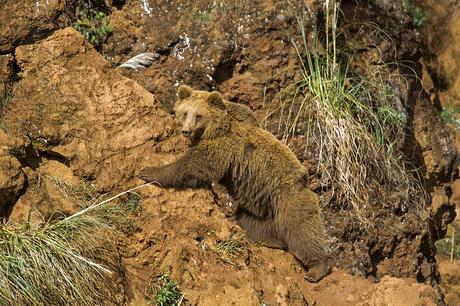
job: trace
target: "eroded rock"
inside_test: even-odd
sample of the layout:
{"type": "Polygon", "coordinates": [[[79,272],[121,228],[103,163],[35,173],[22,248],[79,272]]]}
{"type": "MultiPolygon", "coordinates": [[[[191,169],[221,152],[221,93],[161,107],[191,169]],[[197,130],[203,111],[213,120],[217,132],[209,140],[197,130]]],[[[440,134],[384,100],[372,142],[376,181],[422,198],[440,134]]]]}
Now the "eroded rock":
{"type": "Polygon", "coordinates": [[[79,176],[96,179],[99,190],[111,190],[127,179],[132,178],[139,165],[144,162],[146,153],[153,148],[154,144],[171,133],[172,119],[167,113],[158,108],[153,96],[136,83],[122,76],[118,72],[111,69],[107,61],[95,51],[93,47],[84,40],[83,36],[72,28],[68,28],[59,31],[37,44],[18,47],[15,54],[18,63],[21,68],[21,79],[17,85],[4,121],[12,135],[27,135],[36,150],[52,156],[64,163],[68,163],[73,172],[79,176]]]}
{"type": "Polygon", "coordinates": [[[25,181],[20,162],[13,156],[9,153],[10,147],[15,145],[15,139],[10,138],[2,131],[0,131],[0,219],[8,217],[15,203],[21,194],[25,181]]]}
{"type": "Polygon", "coordinates": [[[63,14],[69,1],[63,0],[27,0],[19,2],[12,0],[7,0],[0,3],[0,53],[4,53],[13,51],[14,47],[20,44],[33,42],[46,36],[58,27],[70,22],[67,17],[63,14]]]}

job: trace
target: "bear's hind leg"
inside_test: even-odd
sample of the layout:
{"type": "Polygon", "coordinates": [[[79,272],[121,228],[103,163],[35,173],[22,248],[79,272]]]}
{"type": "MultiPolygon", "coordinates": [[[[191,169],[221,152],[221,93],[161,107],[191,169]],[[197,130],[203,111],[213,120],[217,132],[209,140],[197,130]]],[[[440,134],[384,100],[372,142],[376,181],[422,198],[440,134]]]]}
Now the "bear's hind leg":
{"type": "Polygon", "coordinates": [[[311,282],[317,282],[330,273],[331,265],[331,261],[325,249],[325,237],[321,230],[315,231],[314,227],[322,226],[322,223],[313,221],[311,219],[306,222],[300,223],[296,226],[290,228],[287,240],[288,249],[293,255],[299,259],[308,270],[306,275],[306,279],[311,282]],[[310,228],[310,230],[305,230],[305,228],[310,228]]]}
{"type": "Polygon", "coordinates": [[[299,259],[308,270],[306,275],[306,279],[311,282],[317,282],[327,275],[331,269],[331,260],[326,250],[326,238],[324,230],[324,226],[319,214],[319,207],[314,202],[317,195],[310,191],[312,194],[305,193],[309,196],[295,200],[293,196],[295,202],[289,205],[289,210],[279,215],[280,228],[283,229],[281,233],[287,243],[289,252],[299,259]]]}
{"type": "Polygon", "coordinates": [[[245,210],[239,209],[237,213],[237,219],[238,225],[246,231],[248,236],[251,241],[257,242],[266,247],[285,250],[287,249],[287,245],[283,241],[279,239],[276,231],[274,221],[271,219],[261,219],[248,213],[245,210]]]}
{"type": "Polygon", "coordinates": [[[306,280],[313,283],[317,283],[319,281],[324,277],[328,275],[331,269],[331,265],[330,260],[329,258],[326,258],[315,264],[311,264],[309,269],[305,277],[306,280]]]}

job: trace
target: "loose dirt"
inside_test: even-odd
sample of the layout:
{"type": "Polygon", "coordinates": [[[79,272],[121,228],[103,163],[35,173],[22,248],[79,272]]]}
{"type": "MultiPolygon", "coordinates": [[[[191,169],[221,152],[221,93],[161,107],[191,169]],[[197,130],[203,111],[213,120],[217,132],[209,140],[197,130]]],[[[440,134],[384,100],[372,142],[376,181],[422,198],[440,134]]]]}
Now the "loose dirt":
{"type": "MultiPolygon", "coordinates": [[[[145,165],[161,165],[172,161],[185,151],[186,143],[177,133],[175,120],[170,114],[177,86],[184,83],[200,89],[221,91],[227,99],[251,106],[260,120],[265,117],[268,103],[274,100],[278,92],[299,78],[297,56],[288,38],[300,39],[295,13],[304,9],[308,28],[321,18],[321,6],[314,1],[174,1],[161,1],[150,11],[138,1],[99,1],[97,5],[107,11],[113,31],[99,53],[71,25],[68,1],[50,1],[50,5],[42,8],[45,1],[21,5],[9,0],[0,5],[0,20],[7,20],[0,26],[0,78],[14,82],[13,94],[1,120],[7,131],[0,135],[0,179],[0,193],[8,192],[8,202],[0,197],[0,209],[13,220],[23,221],[30,217],[37,221],[50,218],[56,210],[69,214],[81,209],[74,196],[69,196],[68,186],[88,186],[92,194],[114,193],[140,184],[137,174],[145,165]],[[159,59],[141,72],[116,67],[133,56],[146,51],[159,53],[159,59]]],[[[407,135],[401,140],[403,149],[423,171],[426,187],[433,199],[429,209],[433,217],[431,223],[420,223],[412,212],[398,216],[389,208],[375,207],[375,227],[369,234],[361,230],[346,211],[329,206],[323,211],[336,258],[336,267],[332,274],[316,285],[303,281],[304,270],[289,253],[247,243],[239,227],[222,213],[208,189],[178,191],[154,186],[141,190],[141,210],[136,216],[136,228],[116,241],[124,271],[117,276],[124,283],[124,304],[143,305],[152,296],[146,296],[152,278],[167,270],[183,291],[188,304],[200,305],[338,305],[434,305],[441,297],[437,288],[439,277],[435,257],[434,240],[443,236],[454,216],[455,205],[451,190],[452,179],[457,175],[457,153],[428,90],[423,90],[417,76],[422,74],[423,41],[406,16],[399,11],[385,10],[370,0],[367,6],[345,1],[343,11],[346,28],[361,47],[354,69],[370,71],[382,61],[411,61],[410,71],[389,64],[388,74],[409,74],[404,84],[396,83],[402,103],[409,116],[407,135]],[[374,21],[393,38],[393,42],[357,31],[353,24],[374,21]],[[230,259],[219,252],[219,245],[229,239],[238,239],[239,247],[230,259]]],[[[313,164],[302,151],[292,148],[304,163],[313,164]]],[[[277,134],[274,121],[268,128],[277,134]]]]}

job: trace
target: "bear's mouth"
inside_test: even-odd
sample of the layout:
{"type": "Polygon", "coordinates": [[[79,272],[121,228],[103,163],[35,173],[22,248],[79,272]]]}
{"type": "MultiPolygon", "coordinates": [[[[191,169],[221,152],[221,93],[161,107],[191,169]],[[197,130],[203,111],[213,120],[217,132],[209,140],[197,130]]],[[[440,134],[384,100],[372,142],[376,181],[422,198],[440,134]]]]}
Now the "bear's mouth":
{"type": "Polygon", "coordinates": [[[194,142],[193,137],[184,137],[186,145],[190,147],[191,145],[192,147],[194,142]]]}
{"type": "Polygon", "coordinates": [[[201,128],[199,129],[194,130],[190,136],[183,136],[187,145],[188,146],[190,147],[195,145],[199,142],[204,131],[205,130],[201,128]]]}
{"type": "Polygon", "coordinates": [[[191,147],[195,145],[199,142],[200,138],[201,137],[198,137],[194,134],[190,135],[192,136],[186,137],[184,135],[185,142],[188,147],[191,147]]]}

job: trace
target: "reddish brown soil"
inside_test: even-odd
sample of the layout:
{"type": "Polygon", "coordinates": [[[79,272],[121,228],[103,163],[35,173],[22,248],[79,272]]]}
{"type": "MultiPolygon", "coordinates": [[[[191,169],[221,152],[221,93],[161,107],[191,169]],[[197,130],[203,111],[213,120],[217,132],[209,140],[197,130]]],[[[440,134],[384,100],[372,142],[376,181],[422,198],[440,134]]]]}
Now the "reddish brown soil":
{"type": "MultiPolygon", "coordinates": [[[[62,195],[49,176],[75,184],[84,181],[94,184],[100,193],[121,191],[142,183],[135,176],[146,165],[159,165],[171,161],[184,151],[184,141],[175,134],[175,123],[169,112],[174,101],[177,85],[184,83],[204,90],[219,89],[228,99],[252,106],[260,119],[265,115],[267,102],[299,76],[295,51],[289,43],[289,35],[299,39],[295,15],[301,8],[306,11],[307,28],[321,18],[321,7],[314,1],[169,1],[157,1],[151,12],[143,8],[140,1],[98,1],[97,6],[109,12],[113,32],[99,54],[78,32],[69,27],[72,17],[69,2],[56,0],[44,9],[26,3],[22,6],[11,0],[0,5],[0,66],[1,80],[14,81],[13,97],[2,120],[7,132],[0,136],[1,160],[0,177],[17,177],[14,181],[0,180],[0,191],[11,190],[10,201],[0,202],[0,209],[13,211],[10,218],[23,221],[31,208],[35,219],[48,218],[56,210],[69,214],[79,208],[62,195]],[[161,57],[145,70],[115,69],[118,65],[135,55],[146,51],[158,53],[161,57]],[[26,178],[26,184],[17,172],[22,168],[26,178]],[[10,16],[30,16],[26,18],[14,18],[10,16]]],[[[330,305],[431,305],[443,298],[436,289],[439,279],[435,256],[434,240],[441,237],[455,214],[450,184],[456,175],[457,152],[435,107],[416,76],[403,68],[388,66],[388,74],[408,74],[405,85],[396,84],[410,120],[401,148],[423,171],[427,189],[433,198],[429,209],[433,217],[431,222],[419,222],[413,210],[399,216],[387,208],[375,206],[375,225],[370,232],[363,231],[348,213],[332,206],[323,211],[337,260],[334,272],[318,284],[309,284],[303,280],[304,270],[289,253],[247,244],[231,264],[222,262],[216,251],[217,242],[242,232],[234,222],[226,218],[215,204],[209,190],[189,190],[177,191],[151,187],[141,190],[142,210],[137,217],[138,229],[117,242],[125,271],[124,278],[126,304],[145,305],[145,292],[151,278],[168,269],[183,290],[189,303],[195,305],[299,305],[305,304],[330,305]]],[[[359,72],[381,64],[375,57],[379,51],[384,62],[411,61],[408,66],[420,76],[423,68],[417,63],[423,55],[424,45],[420,35],[402,11],[385,9],[372,1],[363,6],[351,0],[343,5],[344,29],[357,36],[360,54],[353,67],[359,72]],[[356,30],[353,23],[373,21],[393,38],[394,47],[388,41],[356,30]]],[[[302,160],[307,157],[296,151],[302,160]]]]}
{"type": "MultiPolygon", "coordinates": [[[[429,0],[424,0],[421,3],[427,17],[427,21],[422,30],[426,37],[430,53],[430,57],[426,60],[427,70],[427,74],[431,77],[425,77],[425,86],[431,93],[431,98],[433,102],[450,111],[460,106],[459,100],[460,96],[460,85],[458,56],[460,48],[458,41],[460,22],[460,5],[455,1],[449,1],[441,2],[429,0]]],[[[460,304],[460,290],[459,286],[460,268],[460,262],[455,258],[453,262],[444,254],[439,254],[437,257],[439,264],[439,270],[441,274],[441,284],[446,296],[446,301],[448,305],[456,305],[460,304]]],[[[456,180],[452,186],[453,197],[457,204],[460,199],[460,180],[456,180]]],[[[456,147],[460,149],[460,133],[458,133],[458,126],[451,126],[450,131],[455,141],[456,147]]],[[[458,204],[457,206],[457,217],[454,222],[458,224],[460,222],[458,204]]],[[[458,113],[454,115],[458,118],[458,113]]]]}

